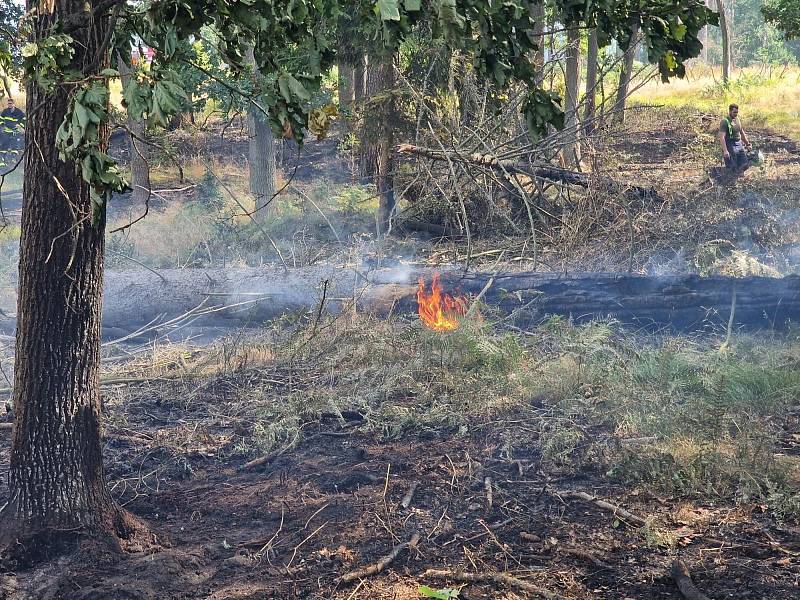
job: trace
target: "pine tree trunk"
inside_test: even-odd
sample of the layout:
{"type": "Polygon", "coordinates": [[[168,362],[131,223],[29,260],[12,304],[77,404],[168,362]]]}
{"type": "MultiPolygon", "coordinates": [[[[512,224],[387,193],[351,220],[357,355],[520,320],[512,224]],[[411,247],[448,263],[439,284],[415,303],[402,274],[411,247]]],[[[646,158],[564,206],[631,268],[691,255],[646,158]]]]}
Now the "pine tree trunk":
{"type": "MultiPolygon", "coordinates": [[[[151,189],[149,163],[149,147],[146,141],[146,122],[142,119],[132,119],[129,114],[127,120],[130,156],[132,197],[135,204],[144,204],[148,202],[151,194],[151,189]]],[[[119,56],[118,64],[123,89],[130,78],[132,71],[119,56]]]]}
{"type": "MultiPolygon", "coordinates": [[[[104,223],[91,225],[92,209],[88,187],[72,166],[59,160],[55,146],[56,132],[66,112],[68,101],[65,87],[46,95],[32,82],[27,83],[27,129],[20,248],[17,334],[13,400],[15,416],[9,474],[9,500],[2,512],[2,538],[6,542],[20,537],[47,541],[87,533],[115,539],[130,532],[124,512],[116,506],[105,483],[101,449],[99,374],[100,325],[103,276],[104,223]]],[[[80,72],[93,62],[109,21],[97,16],[72,33],[76,38],[73,66],[80,72]]],[[[44,37],[54,21],[63,22],[67,16],[86,14],[83,0],[58,0],[51,15],[42,14],[33,34],[34,42],[44,37]]],[[[108,127],[101,128],[101,147],[108,145],[108,127]]],[[[85,76],[92,76],[109,63],[106,59],[85,76]]],[[[36,0],[28,0],[29,11],[40,5],[36,0]]]]}
{"type": "Polygon", "coordinates": [[[730,23],[727,16],[725,4],[723,0],[717,0],[716,2],[719,15],[719,24],[722,40],[722,76],[723,84],[727,85],[730,80],[732,66],[731,51],[731,46],[730,23]]]}
{"type": "Polygon", "coordinates": [[[565,133],[566,139],[563,149],[564,158],[566,163],[572,165],[580,164],[580,154],[578,102],[580,60],[580,29],[573,27],[568,30],[567,35],[568,46],[566,52],[565,77],[566,94],[565,103],[565,133]]]}
{"type": "MultiPolygon", "coordinates": [[[[276,179],[276,158],[274,136],[265,116],[256,106],[251,104],[248,111],[249,151],[248,155],[249,165],[249,188],[254,198],[255,210],[254,218],[259,221],[263,221],[271,212],[271,205],[277,188],[276,179]]],[[[256,81],[259,77],[252,48],[247,48],[246,57],[248,62],[253,68],[256,81]]]]}
{"type": "Polygon", "coordinates": [[[638,44],[639,30],[640,30],[638,22],[632,27],[630,46],[625,52],[623,60],[623,66],[618,85],[614,104],[612,110],[612,121],[616,124],[622,124],[624,121],[626,104],[630,83],[632,76],[635,55],[638,44]]]}
{"type": "Polygon", "coordinates": [[[586,82],[585,91],[586,96],[585,100],[584,125],[584,129],[587,134],[591,134],[596,128],[595,120],[596,114],[596,98],[598,83],[598,54],[599,54],[597,30],[594,28],[589,30],[588,36],[586,82]]]}

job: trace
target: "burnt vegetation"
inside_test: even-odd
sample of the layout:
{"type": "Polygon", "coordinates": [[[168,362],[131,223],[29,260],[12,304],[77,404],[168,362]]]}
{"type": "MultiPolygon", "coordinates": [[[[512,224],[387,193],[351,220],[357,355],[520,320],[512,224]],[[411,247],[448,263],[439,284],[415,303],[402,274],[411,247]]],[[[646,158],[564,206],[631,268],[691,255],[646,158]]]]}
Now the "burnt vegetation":
{"type": "Polygon", "coordinates": [[[797,120],[798,20],[792,2],[672,0],[576,2],[271,2],[32,2],[0,1],[1,90],[26,111],[24,127],[7,126],[0,158],[0,424],[0,586],[0,599],[477,598],[792,598],[800,596],[800,194],[800,124],[797,120]],[[723,166],[719,121],[735,101],[752,148],[747,169],[736,173],[723,166]]]}

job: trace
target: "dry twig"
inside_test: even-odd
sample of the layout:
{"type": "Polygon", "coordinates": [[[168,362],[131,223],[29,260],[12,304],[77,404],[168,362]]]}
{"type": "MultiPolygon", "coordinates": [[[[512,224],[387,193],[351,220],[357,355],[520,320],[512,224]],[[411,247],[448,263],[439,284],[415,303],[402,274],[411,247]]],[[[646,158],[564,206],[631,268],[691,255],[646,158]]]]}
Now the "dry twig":
{"type": "Polygon", "coordinates": [[[585,492],[577,491],[556,491],[555,494],[563,498],[577,498],[596,505],[600,508],[610,511],[615,515],[625,520],[641,526],[646,525],[646,520],[616,505],[600,499],[585,492]]]}
{"type": "Polygon", "coordinates": [[[420,538],[419,534],[414,534],[410,540],[395,547],[389,554],[382,558],[374,564],[364,568],[349,572],[337,579],[342,583],[348,583],[358,579],[377,574],[383,571],[405,550],[416,546],[420,538]]]}
{"type": "Polygon", "coordinates": [[[407,509],[410,507],[415,491],[418,486],[419,482],[414,480],[410,485],[408,490],[404,496],[400,504],[403,509],[407,509]]]}
{"type": "Polygon", "coordinates": [[[549,600],[555,600],[564,599],[561,595],[504,573],[494,572],[473,573],[444,570],[428,569],[423,576],[427,577],[452,580],[453,581],[475,583],[491,582],[522,591],[540,596],[549,600]]]}

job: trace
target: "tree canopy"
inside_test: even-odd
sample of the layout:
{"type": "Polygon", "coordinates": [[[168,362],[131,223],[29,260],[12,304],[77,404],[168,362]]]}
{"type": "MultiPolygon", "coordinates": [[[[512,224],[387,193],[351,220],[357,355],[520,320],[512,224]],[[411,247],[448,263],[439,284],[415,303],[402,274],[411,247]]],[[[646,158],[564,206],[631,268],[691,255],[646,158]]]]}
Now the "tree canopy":
{"type": "MultiPolygon", "coordinates": [[[[93,18],[108,17],[111,23],[109,39],[104,40],[102,51],[129,61],[131,43],[143,42],[157,51],[149,69],[139,69],[123,89],[124,103],[132,116],[163,125],[187,103],[186,79],[178,77],[177,68],[187,65],[204,72],[188,43],[210,28],[216,33],[214,42],[219,55],[234,70],[244,70],[244,47],[253,45],[256,64],[270,86],[261,94],[262,108],[276,132],[290,131],[301,142],[313,110],[308,102],[335,60],[335,24],[340,14],[354,15],[361,29],[370,32],[384,52],[393,52],[419,21],[431,25],[434,35],[452,47],[468,50],[477,72],[501,89],[514,80],[529,86],[525,110],[527,123],[534,137],[544,132],[548,125],[563,126],[563,114],[558,95],[535,87],[533,53],[536,48],[532,4],[519,0],[498,3],[487,0],[243,0],[157,0],[131,3],[124,0],[103,0],[91,10],[53,17],[53,3],[45,2],[25,15],[20,34],[27,37],[36,29],[38,35],[21,48],[25,78],[50,91],[59,84],[70,89],[70,107],[56,139],[61,160],[74,162],[90,186],[98,215],[113,191],[122,191],[127,185],[115,162],[102,150],[98,131],[108,120],[108,80],[119,76],[114,68],[99,69],[94,73],[79,71],[73,63],[75,33],[93,18]]],[[[597,27],[603,44],[614,38],[625,48],[638,24],[651,62],[658,64],[663,79],[684,74],[683,61],[700,53],[699,32],[707,23],[716,23],[716,15],[700,0],[660,0],[646,3],[630,0],[575,1],[558,0],[552,5],[567,26],[578,23],[597,27]]],[[[10,59],[11,43],[0,47],[1,61],[10,59]]]]}
{"type": "Polygon", "coordinates": [[[800,37],[800,3],[796,0],[766,0],[762,10],[767,21],[775,25],[789,39],[800,37]]]}

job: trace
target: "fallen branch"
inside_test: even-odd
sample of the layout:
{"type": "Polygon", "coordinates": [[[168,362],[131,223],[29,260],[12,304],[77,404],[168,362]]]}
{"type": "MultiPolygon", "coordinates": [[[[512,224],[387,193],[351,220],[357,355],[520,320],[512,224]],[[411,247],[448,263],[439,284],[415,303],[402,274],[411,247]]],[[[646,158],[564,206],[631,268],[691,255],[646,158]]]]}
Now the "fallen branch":
{"type": "Polygon", "coordinates": [[[559,547],[558,551],[561,553],[570,555],[590,562],[600,569],[605,569],[612,570],[612,566],[600,559],[595,555],[589,551],[573,547],[559,547]]]}
{"type": "Polygon", "coordinates": [[[620,517],[625,520],[635,523],[641,526],[646,525],[646,520],[616,505],[600,499],[585,492],[575,491],[555,491],[556,495],[563,498],[577,498],[596,505],[600,508],[610,511],[616,516],[620,517]]]}
{"type": "Polygon", "coordinates": [[[264,456],[252,460],[239,467],[237,471],[241,472],[255,468],[263,465],[267,465],[293,447],[297,442],[300,435],[300,431],[298,431],[293,440],[286,446],[279,450],[273,451],[264,456]]]}
{"type": "Polygon", "coordinates": [[[445,152],[416,146],[409,144],[400,144],[397,153],[418,155],[435,161],[458,161],[485,167],[509,175],[517,175],[530,178],[534,177],[559,183],[563,183],[588,189],[592,183],[600,184],[612,190],[620,190],[640,198],[658,198],[656,189],[624,184],[608,177],[597,176],[549,166],[533,167],[529,165],[500,159],[490,154],[475,153],[467,155],[454,152],[445,152]]]}
{"type": "Polygon", "coordinates": [[[401,506],[403,509],[407,509],[410,507],[415,491],[418,486],[419,482],[415,481],[411,483],[411,484],[408,490],[404,496],[401,502],[401,506]]]}
{"type": "Polygon", "coordinates": [[[679,559],[675,559],[671,566],[670,573],[678,588],[681,593],[686,600],[710,600],[710,598],[702,593],[698,589],[692,581],[690,573],[685,563],[679,559]]]}
{"type": "Polygon", "coordinates": [[[397,546],[387,555],[374,564],[364,568],[347,573],[340,577],[338,581],[342,583],[348,583],[358,579],[377,574],[383,571],[405,550],[416,546],[420,538],[419,534],[414,534],[411,539],[407,542],[402,543],[397,546]]]}
{"type": "Polygon", "coordinates": [[[561,595],[504,573],[496,572],[473,573],[444,570],[428,569],[423,576],[426,577],[444,579],[460,582],[477,583],[491,582],[522,591],[540,596],[549,600],[559,600],[564,598],[561,595]]]}

